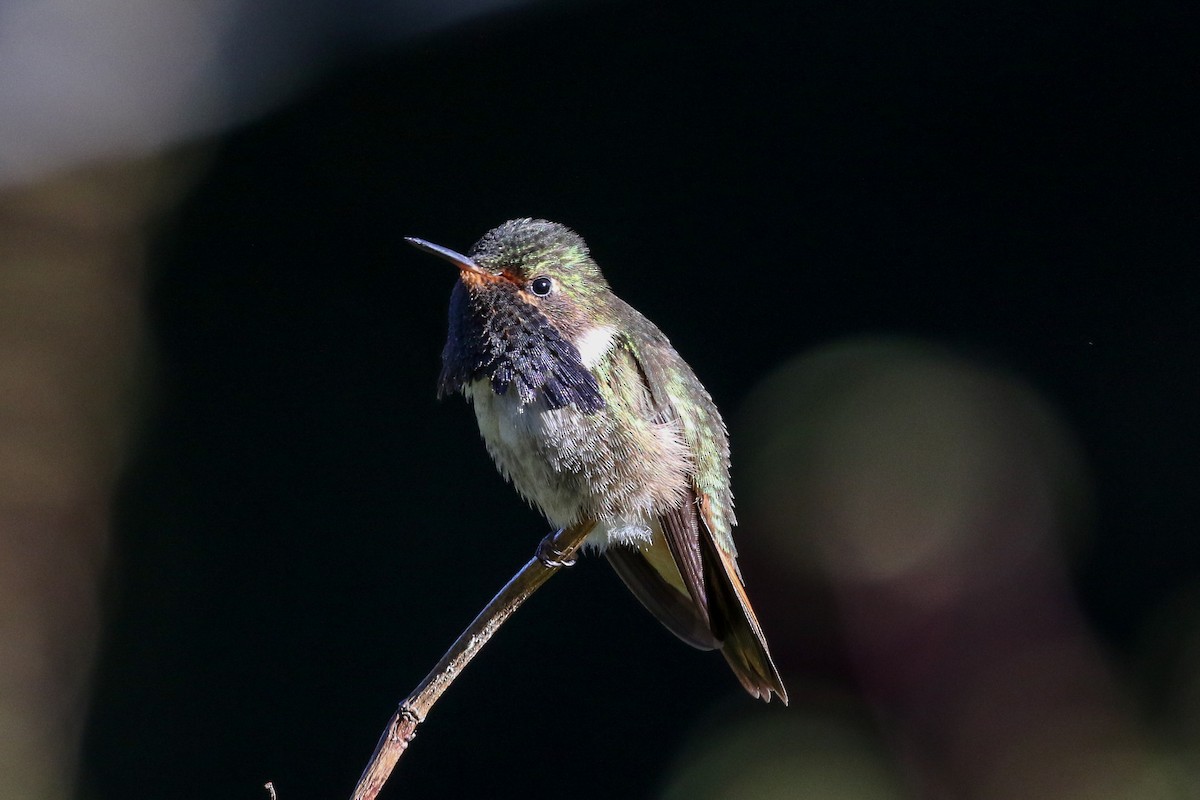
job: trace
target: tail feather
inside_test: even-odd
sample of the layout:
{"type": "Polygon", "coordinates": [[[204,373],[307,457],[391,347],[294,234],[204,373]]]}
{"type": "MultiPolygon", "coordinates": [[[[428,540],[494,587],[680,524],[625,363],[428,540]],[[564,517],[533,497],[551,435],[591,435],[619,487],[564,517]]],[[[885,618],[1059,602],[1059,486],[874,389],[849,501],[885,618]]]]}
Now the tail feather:
{"type": "Polygon", "coordinates": [[[702,534],[691,538],[694,560],[690,563],[703,590],[698,592],[691,588],[678,565],[677,547],[670,547],[664,533],[656,525],[653,543],[644,549],[622,546],[609,546],[604,552],[616,572],[631,591],[655,617],[682,640],[699,649],[720,649],[734,674],[751,696],[769,702],[774,693],[786,705],[788,701],[787,693],[770,655],[764,634],[747,596],[734,556],[719,546],[705,527],[702,534]]]}
{"type": "Polygon", "coordinates": [[[765,636],[749,601],[734,558],[707,537],[701,537],[705,572],[709,580],[710,615],[715,636],[722,641],[721,651],[732,670],[743,686],[753,697],[769,702],[773,693],[787,706],[788,695],[767,647],[765,636]]]}

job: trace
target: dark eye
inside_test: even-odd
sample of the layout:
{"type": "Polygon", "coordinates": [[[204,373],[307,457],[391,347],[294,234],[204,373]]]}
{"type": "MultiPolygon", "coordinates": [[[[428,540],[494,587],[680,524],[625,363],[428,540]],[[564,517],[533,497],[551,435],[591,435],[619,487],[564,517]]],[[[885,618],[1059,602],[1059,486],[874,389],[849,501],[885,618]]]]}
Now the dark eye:
{"type": "Polygon", "coordinates": [[[549,294],[553,287],[552,279],[542,276],[534,279],[530,285],[531,290],[535,295],[543,297],[549,294]]]}

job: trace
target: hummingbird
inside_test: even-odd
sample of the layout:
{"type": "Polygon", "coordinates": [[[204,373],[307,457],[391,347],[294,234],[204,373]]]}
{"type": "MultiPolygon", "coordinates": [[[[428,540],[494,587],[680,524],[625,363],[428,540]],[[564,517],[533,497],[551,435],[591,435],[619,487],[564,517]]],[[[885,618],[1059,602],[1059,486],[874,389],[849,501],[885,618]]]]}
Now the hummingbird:
{"type": "Polygon", "coordinates": [[[461,393],[472,404],[485,446],[502,475],[556,527],[594,523],[584,548],[603,552],[619,577],[644,606],[680,639],[700,649],[719,649],[743,687],[753,696],[769,702],[773,692],[786,705],[787,695],[745,590],[732,535],[735,519],[729,476],[729,446],[726,428],[709,393],[656,325],[613,293],[582,237],[560,223],[527,218],[508,221],[485,234],[465,255],[415,237],[405,237],[410,244],[449,261],[460,270],[450,298],[448,337],[443,351],[438,396],[461,393]]]}

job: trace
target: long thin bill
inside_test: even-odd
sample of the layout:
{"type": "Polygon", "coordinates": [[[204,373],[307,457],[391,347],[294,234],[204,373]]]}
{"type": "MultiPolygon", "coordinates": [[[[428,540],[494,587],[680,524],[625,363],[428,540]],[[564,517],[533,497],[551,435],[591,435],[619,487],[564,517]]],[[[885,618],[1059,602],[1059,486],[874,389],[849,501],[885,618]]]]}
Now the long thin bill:
{"type": "Polygon", "coordinates": [[[407,242],[419,249],[447,260],[459,268],[482,274],[487,274],[471,258],[453,250],[417,237],[404,237],[407,242]]]}

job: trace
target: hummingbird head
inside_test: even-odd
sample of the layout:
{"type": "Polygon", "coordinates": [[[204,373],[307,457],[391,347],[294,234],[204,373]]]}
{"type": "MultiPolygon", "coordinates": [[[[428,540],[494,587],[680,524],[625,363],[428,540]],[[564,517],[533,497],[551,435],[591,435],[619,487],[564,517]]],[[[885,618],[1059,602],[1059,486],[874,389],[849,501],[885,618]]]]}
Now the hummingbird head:
{"type": "Polygon", "coordinates": [[[608,290],[607,284],[581,236],[563,225],[545,220],[519,219],[509,221],[489,231],[471,248],[470,257],[485,271],[513,282],[529,294],[528,301],[551,314],[562,315],[570,303],[583,302],[608,290]]]}
{"type": "Polygon", "coordinates": [[[488,232],[464,255],[420,239],[406,238],[411,244],[446,259],[459,268],[459,278],[451,297],[449,336],[444,350],[440,393],[463,390],[482,377],[490,378],[493,391],[502,395],[515,382],[522,404],[543,401],[551,409],[574,403],[587,413],[603,407],[596,381],[587,367],[611,343],[614,332],[609,288],[582,237],[561,224],[528,218],[509,221],[488,232]]]}

